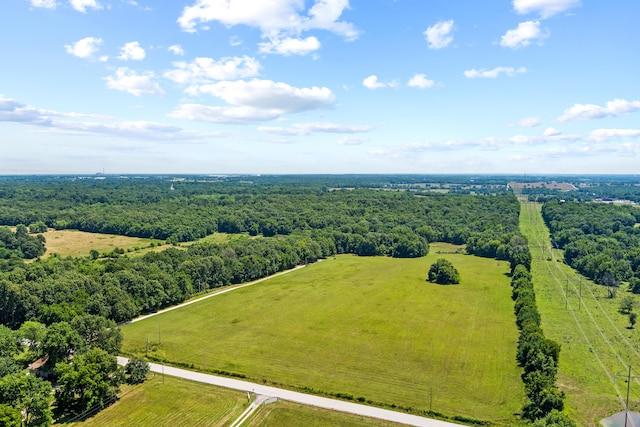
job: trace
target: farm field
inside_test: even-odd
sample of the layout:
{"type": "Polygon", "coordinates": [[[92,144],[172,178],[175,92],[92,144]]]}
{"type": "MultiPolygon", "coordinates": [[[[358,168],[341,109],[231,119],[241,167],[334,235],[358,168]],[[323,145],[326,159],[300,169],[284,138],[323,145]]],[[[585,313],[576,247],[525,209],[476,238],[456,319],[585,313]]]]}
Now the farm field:
{"type": "Polygon", "coordinates": [[[245,393],[215,387],[204,384],[167,376],[163,380],[161,376],[157,374],[142,385],[134,387],[120,397],[116,403],[92,417],[80,422],[61,424],[56,425],[83,427],[97,426],[148,427],[170,426],[175,427],[208,426],[223,426],[231,424],[243,411],[248,405],[245,393]]]}
{"type": "MultiPolygon", "coordinates": [[[[565,404],[571,417],[580,425],[589,426],[599,425],[599,421],[615,412],[624,410],[624,400],[626,396],[626,380],[620,377],[614,385],[614,374],[626,374],[629,366],[635,367],[640,366],[640,331],[629,328],[628,316],[619,313],[620,299],[630,294],[621,286],[616,298],[608,298],[605,288],[593,283],[563,263],[563,252],[551,248],[549,233],[540,214],[541,204],[522,201],[521,230],[528,239],[532,255],[532,271],[539,310],[542,318],[542,326],[547,336],[561,344],[558,380],[558,385],[566,394],[565,404]]],[[[639,401],[640,383],[634,380],[631,385],[630,409],[636,410],[640,405],[639,401]]]]}
{"type": "MultiPolygon", "coordinates": [[[[55,253],[63,257],[69,256],[76,257],[88,256],[91,250],[94,249],[101,253],[112,252],[116,247],[126,250],[133,250],[138,251],[148,247],[153,243],[154,245],[164,243],[163,241],[154,239],[148,239],[107,234],[92,233],[75,230],[55,230],[51,229],[43,234],[46,240],[46,251],[44,256],[47,257],[55,253]]],[[[160,247],[154,247],[154,249],[160,249],[160,247]]]]}
{"type": "Polygon", "coordinates": [[[245,425],[245,427],[297,427],[301,426],[310,427],[327,427],[331,426],[342,427],[391,427],[395,426],[399,427],[403,425],[380,420],[353,415],[340,412],[327,410],[284,401],[280,401],[261,407],[245,425]]]}
{"type": "Polygon", "coordinates": [[[522,405],[523,392],[515,357],[517,334],[513,313],[507,263],[462,254],[456,246],[432,243],[430,255],[417,259],[395,259],[384,257],[339,256],[311,265],[304,269],[123,327],[125,354],[144,354],[149,343],[149,356],[191,366],[199,370],[224,371],[280,386],[333,395],[341,394],[367,401],[463,416],[511,424],[522,405]],[[425,282],[429,265],[440,257],[450,260],[461,273],[461,285],[441,286],[425,282]]]}

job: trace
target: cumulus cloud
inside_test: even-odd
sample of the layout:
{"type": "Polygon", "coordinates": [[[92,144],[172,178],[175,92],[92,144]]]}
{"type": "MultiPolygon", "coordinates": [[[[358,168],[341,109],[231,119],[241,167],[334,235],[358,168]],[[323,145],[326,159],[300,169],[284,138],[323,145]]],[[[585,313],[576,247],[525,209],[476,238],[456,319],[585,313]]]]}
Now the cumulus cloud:
{"type": "Polygon", "coordinates": [[[580,5],[580,0],[513,0],[513,7],[516,12],[520,14],[527,14],[533,12],[539,13],[543,19],[550,17],[556,14],[580,5]]]}
{"type": "Polygon", "coordinates": [[[232,81],[222,81],[212,84],[189,87],[188,92],[192,95],[208,94],[223,100],[231,105],[251,107],[261,109],[278,111],[280,114],[293,113],[322,108],[327,108],[334,104],[335,96],[330,89],[323,87],[300,88],[291,86],[285,83],[266,80],[253,79],[249,81],[240,80],[232,81]]]}
{"type": "Polygon", "coordinates": [[[65,45],[65,49],[69,54],[85,59],[90,59],[94,57],[94,54],[98,52],[100,47],[103,43],[103,39],[91,37],[86,37],[74,43],[69,45],[65,45]]]}
{"type": "Polygon", "coordinates": [[[473,69],[464,71],[464,75],[468,78],[496,78],[502,74],[504,74],[507,76],[512,77],[518,74],[526,73],[527,69],[524,67],[517,68],[509,67],[504,67],[500,66],[492,69],[478,69],[480,70],[473,69]]]}
{"type": "Polygon", "coordinates": [[[557,119],[560,122],[564,122],[572,120],[584,120],[597,119],[612,116],[618,116],[630,113],[640,109],[640,101],[629,101],[622,99],[615,99],[606,103],[606,106],[601,106],[593,104],[575,104],[571,107],[565,110],[563,114],[557,119]]]}
{"type": "Polygon", "coordinates": [[[430,49],[439,49],[443,48],[447,46],[453,41],[453,37],[451,34],[454,28],[454,20],[449,20],[447,21],[441,21],[428,28],[423,33],[426,37],[430,49]]]}
{"type": "Polygon", "coordinates": [[[286,56],[295,55],[306,55],[320,49],[321,45],[319,41],[316,37],[311,36],[304,39],[287,37],[283,39],[274,38],[267,42],[259,43],[259,52],[267,54],[278,54],[286,56]]]}
{"type": "Polygon", "coordinates": [[[527,21],[519,23],[517,28],[509,30],[501,37],[500,44],[502,47],[506,47],[516,49],[528,46],[535,40],[541,40],[549,36],[548,31],[543,32],[540,27],[540,21],[527,21]]]}
{"type": "Polygon", "coordinates": [[[267,133],[288,136],[297,135],[295,136],[307,135],[313,133],[345,133],[349,134],[354,133],[360,133],[367,132],[373,129],[373,126],[366,125],[362,126],[344,125],[327,122],[313,122],[311,123],[297,123],[288,128],[276,127],[258,127],[258,130],[267,133]]]}
{"type": "Polygon", "coordinates": [[[42,8],[53,9],[57,7],[57,2],[54,0],[30,0],[30,3],[32,7],[38,8],[42,8]]]}
{"type": "Polygon", "coordinates": [[[376,75],[371,75],[363,80],[362,84],[367,88],[372,90],[381,88],[390,87],[397,87],[398,83],[396,81],[380,82],[376,75]]]}
{"type": "MultiPolygon", "coordinates": [[[[354,40],[359,36],[359,32],[352,23],[339,20],[344,10],[349,7],[349,0],[316,0],[309,9],[305,11],[305,2],[298,0],[271,0],[267,2],[260,0],[196,0],[194,4],[184,8],[178,22],[183,30],[189,32],[196,32],[199,24],[205,24],[212,21],[218,22],[228,27],[236,25],[245,25],[257,28],[262,31],[262,37],[271,41],[261,48],[268,53],[279,53],[283,51],[292,54],[290,49],[275,49],[279,44],[273,41],[285,41],[289,38],[298,39],[302,32],[312,30],[325,30],[340,35],[348,40],[354,40]]],[[[313,40],[304,39],[308,49],[313,40]]]]}
{"type": "Polygon", "coordinates": [[[548,136],[548,137],[561,135],[562,133],[562,132],[552,127],[548,127],[544,132],[543,136],[548,136]]]}
{"type": "Polygon", "coordinates": [[[144,59],[146,55],[145,51],[139,44],[136,40],[135,42],[130,42],[125,44],[120,50],[120,54],[117,59],[126,60],[140,60],[144,59]]]}
{"type": "Polygon", "coordinates": [[[82,13],[86,13],[88,7],[95,10],[99,10],[103,7],[95,0],[70,0],[70,3],[73,9],[82,13]]]}
{"type": "Polygon", "coordinates": [[[257,76],[260,69],[260,63],[256,59],[246,56],[240,57],[224,57],[219,60],[215,60],[211,58],[203,57],[197,58],[191,62],[173,62],[174,68],[164,73],[164,77],[180,84],[192,84],[208,83],[218,80],[232,80],[257,76]]]}
{"type": "Polygon", "coordinates": [[[108,88],[129,93],[135,96],[148,95],[164,95],[164,90],[154,81],[155,75],[153,72],[145,72],[139,73],[126,67],[122,67],[117,69],[114,76],[110,76],[105,79],[107,83],[108,88]]]}
{"type": "Polygon", "coordinates": [[[437,83],[433,80],[427,79],[425,74],[416,74],[409,80],[408,85],[409,87],[413,87],[422,89],[434,87],[437,83]]]}
{"type": "Polygon", "coordinates": [[[590,139],[601,142],[604,141],[616,140],[630,138],[640,138],[640,129],[594,129],[590,134],[590,139]]]}
{"type": "Polygon", "coordinates": [[[177,44],[176,45],[172,45],[167,48],[168,51],[173,53],[176,55],[183,56],[185,52],[181,46],[182,45],[177,44]]]}
{"type": "Polygon", "coordinates": [[[192,95],[200,95],[207,94],[225,101],[229,106],[209,106],[198,104],[183,104],[171,113],[172,117],[221,123],[250,123],[277,119],[283,115],[331,107],[335,101],[335,96],[330,89],[323,87],[297,88],[282,82],[277,82],[266,80],[253,79],[249,81],[240,80],[232,81],[222,81],[211,84],[196,86],[190,86],[186,91],[192,95]]]}

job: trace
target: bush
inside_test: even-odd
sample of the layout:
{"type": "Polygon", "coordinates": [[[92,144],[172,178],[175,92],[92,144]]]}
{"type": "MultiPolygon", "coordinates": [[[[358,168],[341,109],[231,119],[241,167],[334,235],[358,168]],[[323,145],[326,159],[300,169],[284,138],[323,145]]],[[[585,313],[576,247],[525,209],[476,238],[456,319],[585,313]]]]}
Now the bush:
{"type": "Polygon", "coordinates": [[[143,358],[133,356],[125,366],[125,372],[128,376],[127,381],[130,384],[139,384],[145,381],[150,368],[148,363],[143,358]]]}
{"type": "Polygon", "coordinates": [[[428,281],[431,282],[441,284],[458,284],[460,281],[460,277],[459,273],[455,267],[448,260],[444,259],[438,259],[435,263],[431,265],[428,274],[428,281]]]}

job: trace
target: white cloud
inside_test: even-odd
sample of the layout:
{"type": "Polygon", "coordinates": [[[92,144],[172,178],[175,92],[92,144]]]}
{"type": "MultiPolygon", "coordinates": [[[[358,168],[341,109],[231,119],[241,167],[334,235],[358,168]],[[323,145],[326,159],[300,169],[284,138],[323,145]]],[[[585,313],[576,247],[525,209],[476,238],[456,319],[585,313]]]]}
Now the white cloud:
{"type": "Polygon", "coordinates": [[[474,69],[464,71],[464,75],[468,78],[497,78],[500,74],[504,74],[510,77],[512,77],[518,74],[526,73],[527,69],[524,67],[517,68],[509,67],[504,67],[500,66],[493,69],[482,69],[478,70],[474,69]]]}
{"type": "Polygon", "coordinates": [[[190,63],[184,62],[173,62],[174,69],[168,71],[164,73],[164,77],[181,84],[192,84],[207,83],[218,80],[232,80],[257,76],[260,69],[260,64],[256,59],[246,56],[240,57],[224,57],[217,61],[211,58],[201,57],[197,58],[190,63]]]}
{"type": "Polygon", "coordinates": [[[30,0],[31,5],[32,7],[41,8],[53,9],[57,7],[57,2],[54,0],[30,0]]]}
{"type": "Polygon", "coordinates": [[[52,132],[76,135],[102,135],[115,136],[132,139],[161,140],[171,141],[180,140],[194,140],[221,135],[213,132],[202,133],[187,131],[179,127],[165,124],[145,121],[122,121],[109,117],[78,113],[68,113],[39,109],[0,95],[0,122],[11,122],[42,127],[52,132]],[[54,120],[59,117],[63,117],[68,120],[54,120]],[[82,120],[88,118],[93,121],[82,120]]]}
{"type": "MultiPolygon", "coordinates": [[[[205,24],[212,21],[216,21],[228,27],[242,25],[258,28],[262,31],[262,37],[271,40],[284,40],[289,37],[298,38],[303,31],[316,30],[325,30],[342,36],[348,40],[354,40],[358,38],[359,32],[352,23],[338,21],[344,10],[349,7],[349,0],[316,0],[310,8],[305,12],[305,2],[300,0],[272,0],[268,1],[256,0],[195,0],[194,4],[184,8],[178,22],[182,29],[188,32],[196,32],[199,24],[205,24]]],[[[280,53],[275,48],[272,53],[280,53]]]]}
{"type": "Polygon", "coordinates": [[[375,89],[389,87],[394,88],[398,86],[398,84],[395,80],[387,82],[379,82],[377,75],[371,75],[363,80],[362,84],[367,88],[373,90],[375,89]]]}
{"type": "Polygon", "coordinates": [[[519,23],[516,29],[509,30],[501,37],[500,44],[501,46],[516,49],[529,46],[533,40],[541,40],[549,36],[548,31],[542,32],[539,21],[527,21],[519,23]]]}
{"type": "Polygon", "coordinates": [[[119,57],[118,55],[118,59],[125,60],[140,60],[144,59],[146,55],[145,51],[139,44],[136,40],[135,42],[130,42],[121,47],[120,52],[121,52],[119,57]]]}
{"type": "Polygon", "coordinates": [[[601,141],[606,141],[622,139],[629,138],[640,138],[640,129],[596,129],[591,132],[590,137],[593,140],[603,142],[601,141]]]}
{"type": "Polygon", "coordinates": [[[117,69],[114,76],[110,76],[105,79],[107,83],[108,88],[129,93],[135,96],[148,95],[164,95],[164,92],[157,83],[153,81],[156,75],[152,72],[144,72],[139,74],[135,71],[125,67],[122,67],[117,69]]]}
{"type": "Polygon", "coordinates": [[[520,14],[525,14],[533,12],[539,12],[542,18],[547,18],[556,14],[580,5],[580,0],[513,0],[513,6],[515,11],[520,14]]]}
{"type": "Polygon", "coordinates": [[[207,94],[219,98],[232,105],[248,107],[276,112],[277,114],[294,113],[322,108],[327,108],[333,105],[335,97],[331,90],[325,87],[297,88],[282,82],[254,79],[250,81],[239,80],[233,81],[223,81],[212,84],[197,86],[192,86],[186,90],[192,95],[207,94]]]}
{"type": "Polygon", "coordinates": [[[184,54],[185,53],[183,48],[178,44],[174,45],[172,45],[167,48],[168,51],[180,56],[183,56],[184,54]]]}
{"type": "Polygon", "coordinates": [[[561,135],[562,133],[562,132],[552,127],[550,127],[545,130],[543,135],[548,137],[561,135]]]}
{"type": "Polygon", "coordinates": [[[245,106],[237,107],[231,107],[209,106],[198,104],[181,104],[178,108],[168,115],[173,118],[202,121],[215,123],[236,124],[243,124],[252,123],[277,119],[281,115],[281,111],[275,110],[259,109],[245,106]]]}
{"type": "Polygon", "coordinates": [[[287,37],[283,39],[275,38],[270,40],[269,42],[259,43],[259,52],[267,54],[278,54],[286,56],[293,55],[306,55],[319,49],[321,45],[319,41],[316,37],[311,36],[303,39],[287,37]]]}
{"type": "Polygon", "coordinates": [[[605,107],[593,104],[575,104],[564,112],[557,120],[560,122],[564,122],[577,119],[580,120],[586,120],[603,118],[609,116],[618,116],[640,110],[640,101],[629,101],[622,99],[615,99],[606,103],[605,107]]]}
{"type": "Polygon", "coordinates": [[[82,13],[87,13],[87,8],[91,8],[97,10],[102,9],[102,6],[95,0],[70,0],[70,3],[73,9],[82,13]]]}
{"type": "Polygon", "coordinates": [[[73,55],[84,59],[88,59],[92,58],[95,53],[98,52],[100,46],[103,42],[103,40],[99,38],[90,37],[86,37],[70,45],[65,45],[65,48],[68,53],[73,55]]]}
{"type": "Polygon", "coordinates": [[[423,33],[426,37],[429,44],[429,49],[439,49],[443,48],[447,46],[453,41],[453,37],[451,34],[454,28],[454,20],[449,20],[447,21],[441,21],[428,28],[423,33]]]}
{"type": "Polygon", "coordinates": [[[327,122],[314,122],[310,123],[299,123],[293,124],[290,128],[274,127],[259,127],[258,130],[267,133],[281,135],[285,136],[290,135],[294,135],[298,136],[303,135],[307,135],[313,133],[345,133],[349,134],[354,133],[360,133],[367,132],[373,129],[373,126],[367,125],[362,126],[348,125],[344,125],[327,122]]]}
{"type": "Polygon", "coordinates": [[[533,117],[528,117],[520,120],[517,124],[517,126],[524,127],[535,127],[540,125],[542,120],[538,117],[532,116],[533,117]]]}
{"type": "Polygon", "coordinates": [[[433,80],[427,79],[425,74],[416,74],[409,80],[408,85],[410,87],[414,87],[422,89],[434,87],[437,83],[433,80]]]}
{"type": "Polygon", "coordinates": [[[347,136],[346,136],[342,138],[338,141],[339,146],[340,145],[360,145],[367,142],[369,140],[366,138],[347,136]]]}

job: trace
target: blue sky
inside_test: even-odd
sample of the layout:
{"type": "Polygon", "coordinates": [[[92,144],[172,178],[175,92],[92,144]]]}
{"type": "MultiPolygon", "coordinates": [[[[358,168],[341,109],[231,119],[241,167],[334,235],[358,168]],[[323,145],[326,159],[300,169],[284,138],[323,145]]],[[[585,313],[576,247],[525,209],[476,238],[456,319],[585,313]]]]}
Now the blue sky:
{"type": "Polygon", "coordinates": [[[640,173],[640,3],[636,0],[189,0],[160,2],[147,0],[5,0],[0,8],[0,174],[44,173],[297,173],[640,173]]]}

